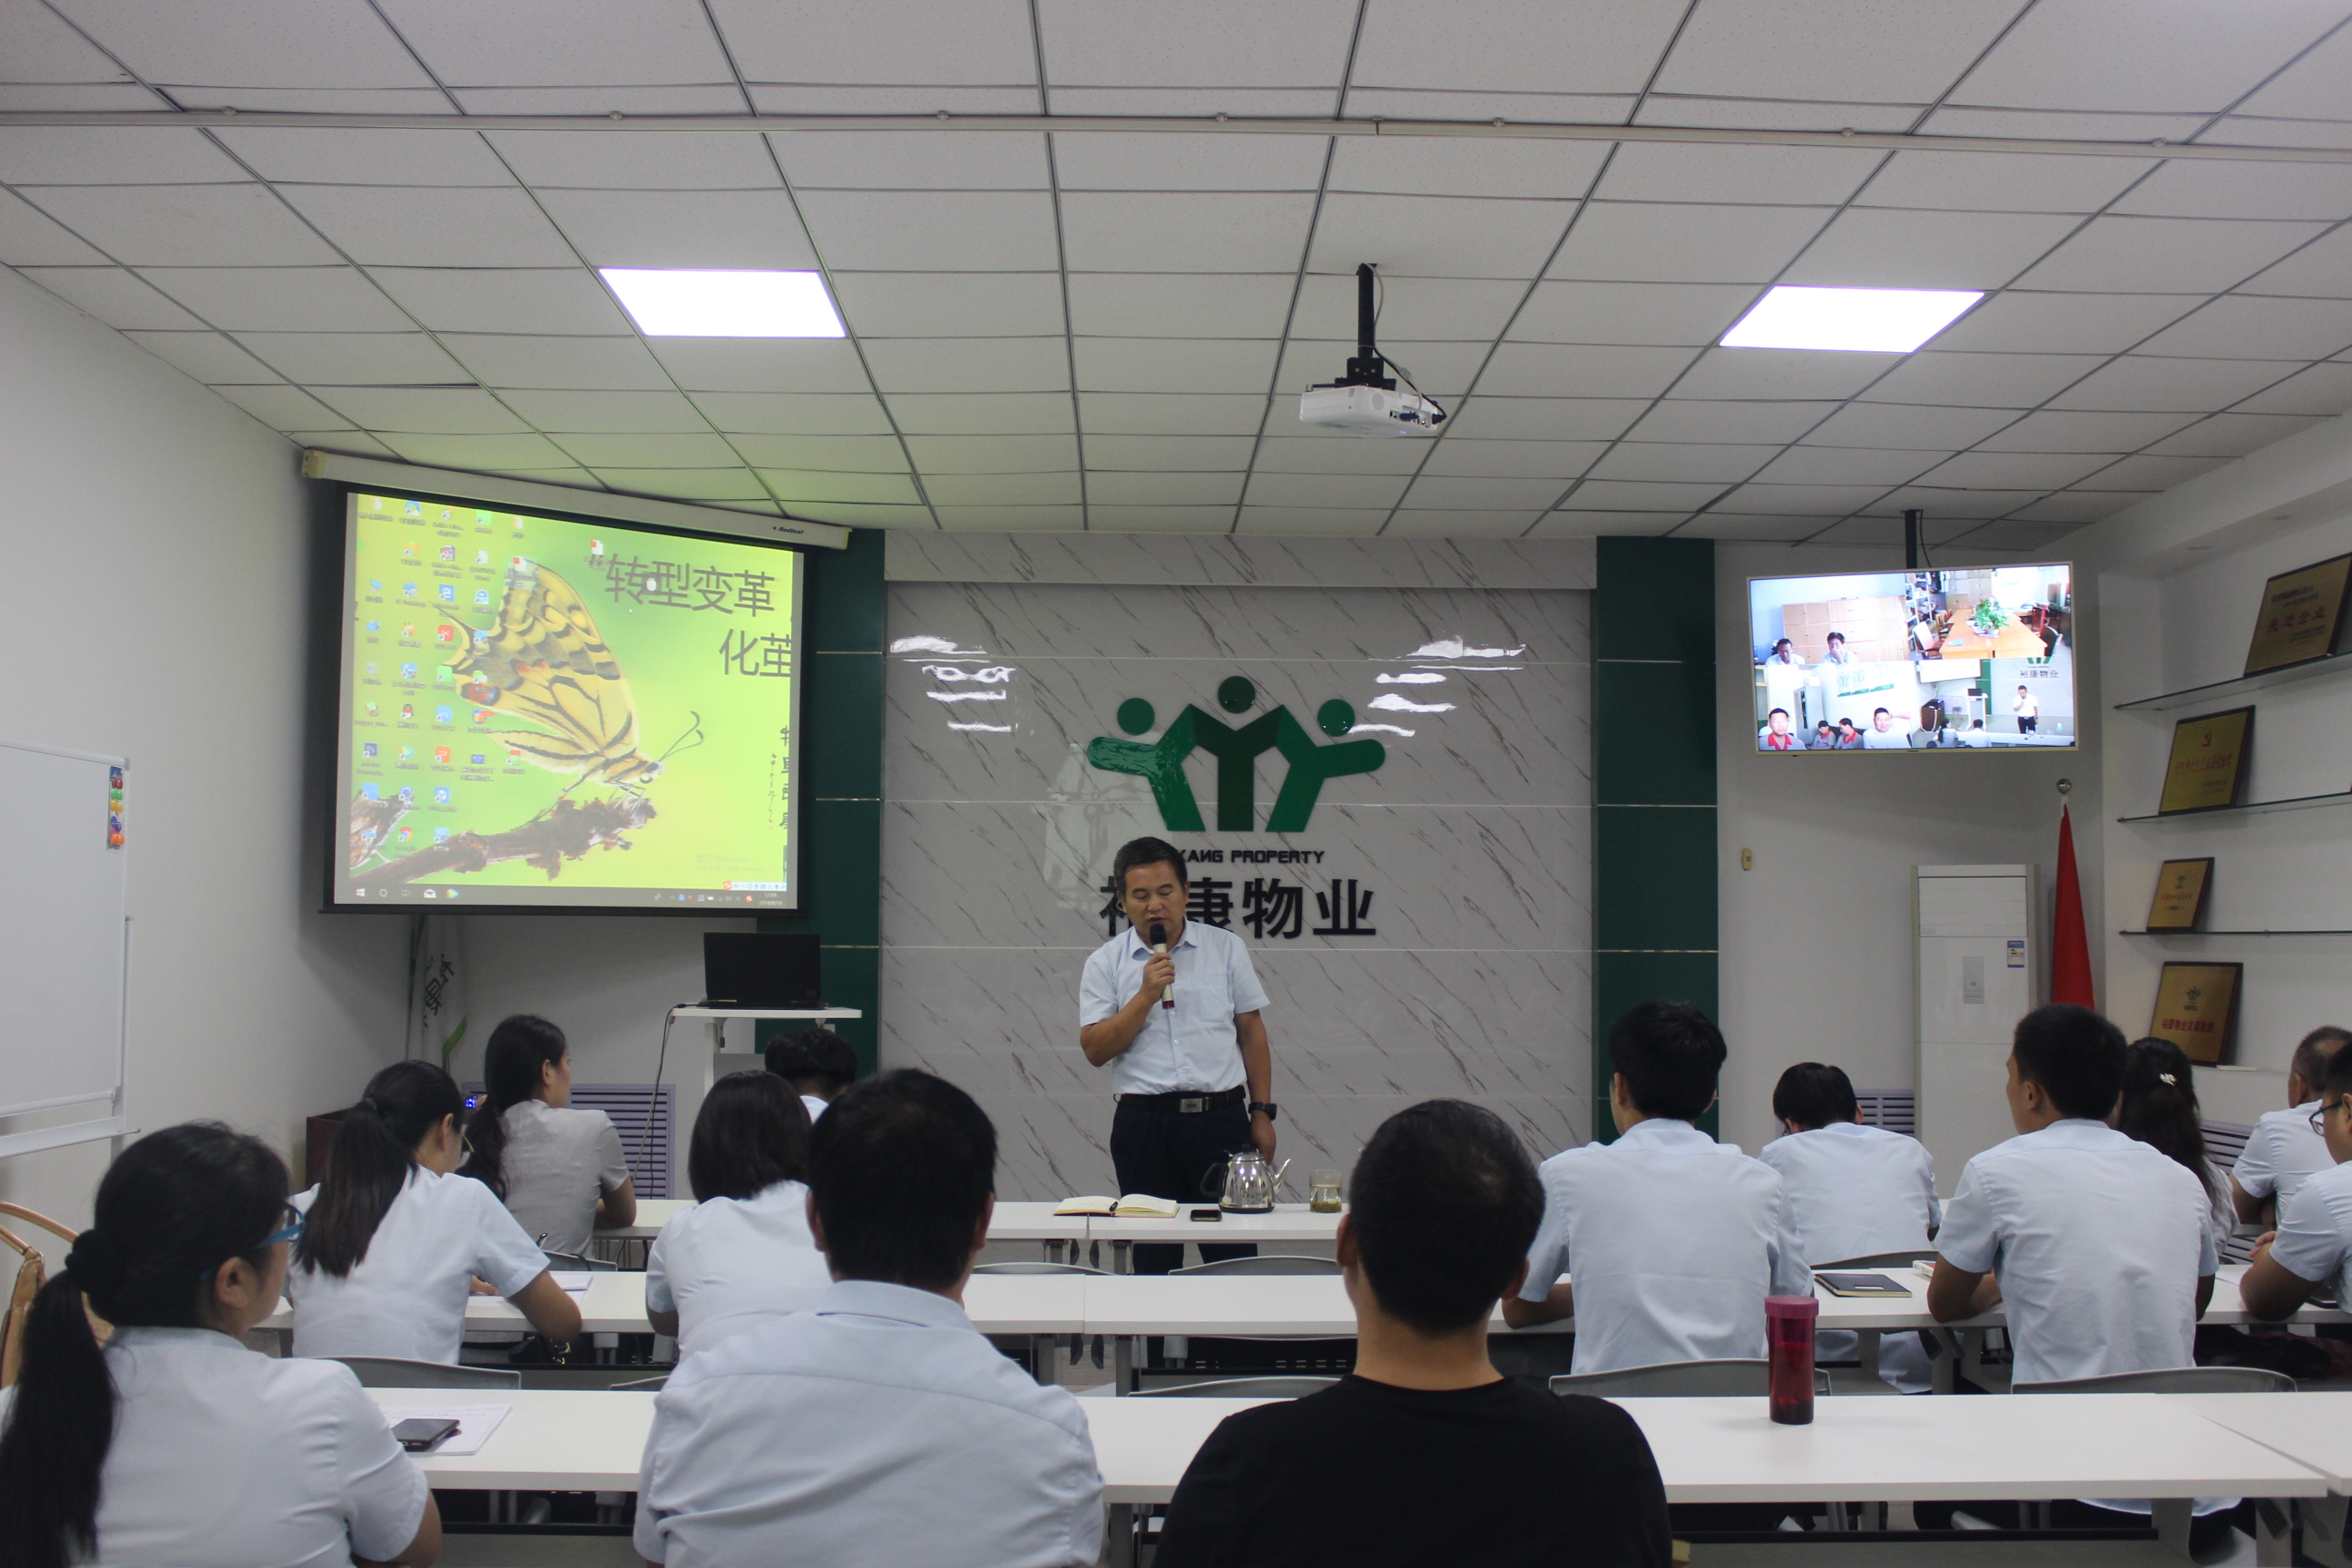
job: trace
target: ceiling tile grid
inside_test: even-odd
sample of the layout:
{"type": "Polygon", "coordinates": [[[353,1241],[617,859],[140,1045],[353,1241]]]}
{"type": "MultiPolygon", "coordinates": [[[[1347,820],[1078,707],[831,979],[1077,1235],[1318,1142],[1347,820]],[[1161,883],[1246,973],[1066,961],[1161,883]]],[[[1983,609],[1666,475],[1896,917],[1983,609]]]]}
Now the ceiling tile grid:
{"type": "Polygon", "coordinates": [[[1557,120],[1611,124],[2352,147],[2352,0],[2285,0],[2243,14],[2180,0],[1969,0],[1904,9],[1857,0],[1593,0],[1569,25],[1541,0],[1460,0],[1438,21],[1403,1],[877,0],[851,9],[800,0],[250,0],[192,8],[145,0],[32,0],[0,12],[0,108],[240,108],[256,122],[197,127],[20,126],[0,129],[0,262],[293,437],[356,452],[877,526],[1474,536],[1686,531],[1702,537],[1880,542],[1902,505],[1927,508],[1935,540],[2024,550],[2351,406],[2352,163],[2255,161],[1739,142],[1118,131],[484,129],[470,115],[981,113],[1557,120]],[[643,338],[593,270],[609,266],[822,269],[852,336],[832,342],[643,338]],[[1978,289],[1989,297],[1922,350],[1900,356],[1712,346],[1771,285],[1978,289]],[[1353,353],[1354,265],[1381,267],[1381,341],[1453,415],[1436,440],[1352,441],[1298,425],[1292,398],[1353,353]],[[261,113],[323,110],[431,119],[393,127],[269,126],[261,113]]]}

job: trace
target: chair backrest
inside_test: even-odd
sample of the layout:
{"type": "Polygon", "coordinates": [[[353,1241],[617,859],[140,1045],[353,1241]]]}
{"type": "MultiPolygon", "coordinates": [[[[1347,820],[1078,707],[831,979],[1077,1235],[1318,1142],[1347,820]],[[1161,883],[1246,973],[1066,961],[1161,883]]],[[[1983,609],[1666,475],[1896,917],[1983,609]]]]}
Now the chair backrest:
{"type": "Polygon", "coordinates": [[[2295,1392],[2298,1386],[2294,1379],[2280,1372],[2252,1367],[2215,1365],[2119,1373],[2087,1378],[2013,1384],[2011,1391],[2017,1394],[2066,1394],[2078,1393],[2167,1394],[2295,1392]]]}
{"type": "Polygon", "coordinates": [[[575,1271],[619,1271],[620,1264],[614,1260],[587,1255],[547,1250],[545,1254],[548,1268],[575,1271]]]}
{"type": "Polygon", "coordinates": [[[470,1366],[397,1358],[362,1356],[338,1356],[323,1358],[336,1360],[352,1368],[364,1388],[512,1388],[521,1386],[521,1373],[514,1369],[470,1366]]]}
{"type": "Polygon", "coordinates": [[[1549,1381],[1551,1391],[1558,1394],[1579,1394],[1605,1397],[1765,1396],[1769,1392],[1769,1363],[1761,1359],[1727,1359],[1643,1365],[1604,1372],[1555,1375],[1549,1381]]]}
{"type": "Polygon", "coordinates": [[[1339,1275],[1344,1271],[1335,1258],[1297,1255],[1263,1255],[1215,1260],[1170,1271],[1174,1275],[1251,1275],[1272,1276],[1339,1275]]]}
{"type": "Polygon", "coordinates": [[[990,1263],[975,1266],[972,1272],[976,1274],[1017,1275],[1102,1275],[1107,1271],[1076,1264],[1034,1260],[990,1263]]]}
{"type": "Polygon", "coordinates": [[[1140,1390],[1130,1397],[1169,1397],[1291,1399],[1313,1394],[1338,1384],[1338,1378],[1297,1375],[1271,1375],[1224,1379],[1140,1390]]]}
{"type": "Polygon", "coordinates": [[[1937,1256],[1932,1245],[1924,1243],[1916,1247],[1904,1250],[1874,1254],[1811,1264],[1811,1268],[1816,1273],[1825,1270],[1907,1268],[1916,1261],[1933,1260],[1937,1256]]]}
{"type": "Polygon", "coordinates": [[[608,1392],[658,1392],[666,1385],[667,1373],[609,1384],[608,1392]]]}

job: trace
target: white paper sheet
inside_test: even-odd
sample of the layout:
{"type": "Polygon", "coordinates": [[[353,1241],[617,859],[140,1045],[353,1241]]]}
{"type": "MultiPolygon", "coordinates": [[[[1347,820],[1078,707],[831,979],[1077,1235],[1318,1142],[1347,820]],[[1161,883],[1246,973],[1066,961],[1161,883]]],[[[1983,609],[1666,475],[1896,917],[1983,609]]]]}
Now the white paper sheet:
{"type": "Polygon", "coordinates": [[[382,1406],[387,1421],[394,1425],[407,1419],[449,1419],[458,1421],[460,1429],[426,1453],[441,1456],[460,1457],[477,1455],[513,1407],[506,1404],[430,1405],[382,1406]]]}

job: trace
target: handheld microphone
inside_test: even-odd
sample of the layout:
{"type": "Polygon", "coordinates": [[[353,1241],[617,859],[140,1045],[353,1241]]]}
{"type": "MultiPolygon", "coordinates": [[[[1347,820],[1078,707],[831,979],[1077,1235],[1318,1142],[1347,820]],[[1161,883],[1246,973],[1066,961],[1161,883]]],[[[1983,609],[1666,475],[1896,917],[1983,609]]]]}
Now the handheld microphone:
{"type": "MultiPolygon", "coordinates": [[[[1169,951],[1165,924],[1155,921],[1150,927],[1147,935],[1155,955],[1165,956],[1169,951]]],[[[1160,1004],[1163,1009],[1172,1009],[1175,1005],[1173,995],[1174,987],[1172,982],[1163,993],[1160,1004]]]]}

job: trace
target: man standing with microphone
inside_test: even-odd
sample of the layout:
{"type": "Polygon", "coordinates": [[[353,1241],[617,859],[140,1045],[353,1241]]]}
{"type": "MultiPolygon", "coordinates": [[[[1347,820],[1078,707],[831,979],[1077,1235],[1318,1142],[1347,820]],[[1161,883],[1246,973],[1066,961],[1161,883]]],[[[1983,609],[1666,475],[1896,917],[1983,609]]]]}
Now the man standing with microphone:
{"type": "MultiPolygon", "coordinates": [[[[1276,1148],[1270,1050],[1261,1012],[1267,1000],[1239,935],[1185,919],[1190,891],[1181,852],[1162,839],[1144,837],[1124,845],[1114,858],[1113,880],[1130,930],[1107,942],[1087,959],[1080,990],[1080,1046],[1091,1066],[1113,1065],[1118,1102],[1110,1142],[1119,1190],[1196,1204],[1214,1200],[1210,1179],[1233,1153],[1255,1148],[1271,1163],[1276,1148]]],[[[1132,1259],[1137,1274],[1166,1273],[1181,1264],[1182,1244],[1137,1244],[1132,1259]]],[[[1202,1244],[1204,1260],[1255,1255],[1254,1244],[1202,1244]]]]}

